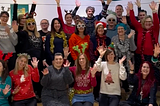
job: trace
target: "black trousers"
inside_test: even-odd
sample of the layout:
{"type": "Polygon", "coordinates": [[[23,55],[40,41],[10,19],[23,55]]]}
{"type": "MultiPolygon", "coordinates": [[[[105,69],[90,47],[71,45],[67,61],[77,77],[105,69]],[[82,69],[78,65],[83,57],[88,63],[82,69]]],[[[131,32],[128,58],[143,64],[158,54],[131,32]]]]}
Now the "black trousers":
{"type": "Polygon", "coordinates": [[[120,96],[116,95],[100,94],[99,106],[119,106],[120,98],[120,96]]]}
{"type": "Polygon", "coordinates": [[[17,101],[13,101],[12,106],[37,106],[37,102],[35,97],[34,97],[32,98],[31,98],[23,100],[17,101]]]}

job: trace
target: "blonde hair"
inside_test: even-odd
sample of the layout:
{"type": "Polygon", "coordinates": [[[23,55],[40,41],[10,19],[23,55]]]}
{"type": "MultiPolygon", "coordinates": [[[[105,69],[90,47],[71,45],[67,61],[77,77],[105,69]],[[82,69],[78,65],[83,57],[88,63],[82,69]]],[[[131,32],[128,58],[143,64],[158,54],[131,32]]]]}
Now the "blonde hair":
{"type": "MultiPolygon", "coordinates": [[[[38,31],[37,30],[36,21],[34,19],[35,25],[34,33],[36,37],[40,37],[40,35],[38,31]]],[[[27,25],[27,21],[24,25],[24,26],[23,30],[27,31],[29,36],[32,36],[32,33],[28,30],[27,25]]]]}
{"type": "Polygon", "coordinates": [[[19,25],[22,18],[23,18],[24,14],[19,14],[18,16],[18,20],[17,21],[19,25]]]}
{"type": "Polygon", "coordinates": [[[147,16],[143,18],[142,23],[141,21],[142,28],[145,28],[145,24],[144,26],[146,19],[150,18],[153,23],[152,15],[151,17],[151,15],[147,15],[147,16]]]}
{"type": "Polygon", "coordinates": [[[21,58],[25,58],[27,60],[27,64],[26,65],[23,69],[24,73],[24,76],[28,76],[28,70],[29,72],[28,63],[28,56],[23,54],[19,56],[16,60],[15,69],[14,67],[13,73],[16,74],[18,73],[19,68],[19,64],[18,63],[21,58]]]}

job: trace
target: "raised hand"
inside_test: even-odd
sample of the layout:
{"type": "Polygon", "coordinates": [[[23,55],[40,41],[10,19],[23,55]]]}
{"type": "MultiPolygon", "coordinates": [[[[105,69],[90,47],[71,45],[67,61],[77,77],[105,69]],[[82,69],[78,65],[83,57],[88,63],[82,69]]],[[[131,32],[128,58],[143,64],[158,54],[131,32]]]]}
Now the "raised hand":
{"type": "Polygon", "coordinates": [[[55,0],[57,4],[60,4],[60,0],[55,0]]]}
{"type": "Polygon", "coordinates": [[[128,2],[128,6],[129,10],[133,10],[133,3],[132,2],[128,2]]]}
{"type": "Polygon", "coordinates": [[[64,47],[66,48],[63,48],[64,55],[64,59],[67,59],[68,55],[70,54],[69,49],[69,47],[64,47]]]}
{"type": "Polygon", "coordinates": [[[75,0],[76,7],[80,7],[81,5],[80,1],[79,0],[75,0]]]}
{"type": "Polygon", "coordinates": [[[126,58],[126,56],[124,56],[120,59],[119,60],[119,64],[123,64],[123,63],[126,58]]]}
{"type": "Polygon", "coordinates": [[[148,106],[153,106],[153,104],[149,104],[148,106]]]}
{"type": "Polygon", "coordinates": [[[131,15],[130,14],[130,10],[128,6],[124,9],[126,9],[127,16],[131,15]]]}
{"type": "Polygon", "coordinates": [[[105,0],[98,0],[102,2],[101,3],[105,2],[103,1],[105,0]]]}
{"type": "Polygon", "coordinates": [[[121,20],[122,23],[127,24],[127,20],[125,16],[123,16],[121,20]]]}
{"type": "Polygon", "coordinates": [[[49,66],[45,60],[43,60],[43,66],[49,67],[47,66],[49,66]]]}
{"type": "Polygon", "coordinates": [[[154,57],[158,57],[158,56],[160,53],[160,47],[158,43],[154,45],[154,57]]]}
{"type": "Polygon", "coordinates": [[[113,0],[107,0],[107,5],[109,5],[112,1],[113,0]]]}
{"type": "Polygon", "coordinates": [[[42,71],[40,71],[44,74],[42,75],[47,75],[49,73],[48,68],[46,68],[42,71]]]}
{"type": "Polygon", "coordinates": [[[11,90],[10,85],[6,85],[5,87],[6,88],[2,90],[4,95],[5,95],[11,90]]]}
{"type": "Polygon", "coordinates": [[[31,63],[34,68],[37,68],[39,60],[38,61],[36,57],[32,57],[32,59],[31,63]]]}
{"type": "Polygon", "coordinates": [[[65,64],[62,65],[65,67],[70,67],[71,62],[70,62],[67,60],[65,64]]]}
{"type": "Polygon", "coordinates": [[[136,0],[135,4],[139,7],[141,7],[141,0],[136,0]]]}
{"type": "Polygon", "coordinates": [[[17,21],[13,21],[12,23],[12,27],[14,31],[14,32],[18,32],[18,28],[17,21]]]}
{"type": "Polygon", "coordinates": [[[12,0],[14,1],[14,4],[16,4],[16,0],[12,0]]]}
{"type": "Polygon", "coordinates": [[[155,10],[157,5],[153,0],[149,5],[151,9],[151,10],[155,10]]]}
{"type": "Polygon", "coordinates": [[[18,93],[20,91],[21,87],[17,86],[12,93],[13,95],[18,93]]]}
{"type": "Polygon", "coordinates": [[[36,1],[34,0],[31,1],[33,2],[31,3],[36,4],[36,1]]]}
{"type": "Polygon", "coordinates": [[[135,31],[131,29],[130,34],[129,33],[128,38],[131,38],[134,34],[135,36],[135,31]]]}
{"type": "Polygon", "coordinates": [[[98,70],[98,69],[95,63],[93,67],[94,68],[90,68],[91,70],[91,76],[94,77],[95,77],[95,75],[98,70]]]}
{"type": "Polygon", "coordinates": [[[99,53],[101,58],[102,58],[107,50],[107,48],[102,47],[104,46],[99,46],[97,49],[99,53]]]}

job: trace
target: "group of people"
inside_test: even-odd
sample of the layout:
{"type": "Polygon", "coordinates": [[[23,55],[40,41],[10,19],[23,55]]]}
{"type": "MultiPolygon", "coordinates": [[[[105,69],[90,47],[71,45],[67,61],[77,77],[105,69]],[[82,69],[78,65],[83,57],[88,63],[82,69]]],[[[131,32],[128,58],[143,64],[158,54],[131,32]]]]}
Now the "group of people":
{"type": "Polygon", "coordinates": [[[76,6],[74,10],[65,10],[66,13],[64,17],[65,21],[64,21],[60,4],[60,0],[56,0],[58,17],[53,19],[51,23],[51,31],[48,30],[49,22],[47,19],[42,19],[40,23],[42,30],[37,31],[35,16],[36,16],[36,4],[34,1],[29,13],[17,15],[17,9],[18,5],[15,0],[13,0],[14,2],[12,22],[11,26],[7,24],[9,17],[8,11],[3,10],[0,14],[0,93],[0,106],[37,106],[37,102],[42,101],[43,106],[93,106],[94,101],[98,101],[100,106],[157,106],[156,99],[157,88],[159,84],[160,68],[159,56],[160,52],[160,45],[158,44],[159,30],[160,8],[156,10],[157,4],[153,1],[149,4],[151,11],[152,9],[153,16],[147,15],[147,11],[142,9],[140,0],[136,0],[135,4],[138,6],[138,16],[135,16],[132,2],[128,2],[126,9],[126,16],[122,15],[124,10],[122,5],[117,5],[115,8],[115,12],[107,10],[112,0],[108,0],[106,1],[100,0],[102,4],[102,9],[98,15],[94,15],[95,8],[89,5],[86,9],[87,17],[82,17],[76,14],[80,6],[80,2],[76,0],[76,6]],[[123,88],[126,93],[130,92],[129,84],[133,86],[131,93],[125,101],[121,101],[121,88],[123,88]],[[101,22],[102,17],[106,19],[106,22],[101,22]],[[73,20],[76,25],[73,25],[73,20]]]}

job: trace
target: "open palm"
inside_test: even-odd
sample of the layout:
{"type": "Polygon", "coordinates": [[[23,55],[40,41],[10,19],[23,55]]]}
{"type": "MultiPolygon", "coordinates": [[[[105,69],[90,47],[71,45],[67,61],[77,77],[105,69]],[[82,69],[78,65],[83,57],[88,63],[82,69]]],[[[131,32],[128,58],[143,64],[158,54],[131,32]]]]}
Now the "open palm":
{"type": "Polygon", "coordinates": [[[31,63],[34,68],[37,68],[39,60],[38,61],[36,57],[32,57],[32,59],[31,63]]]}

